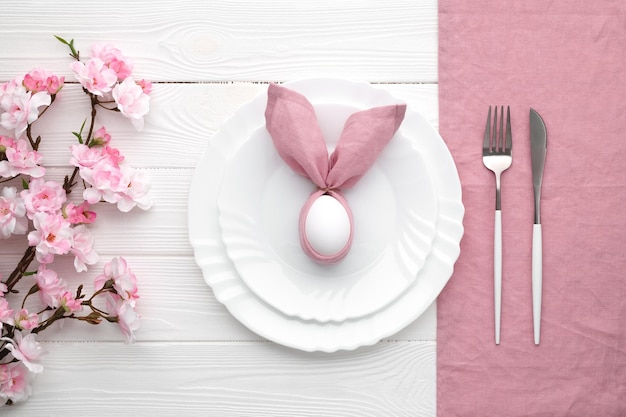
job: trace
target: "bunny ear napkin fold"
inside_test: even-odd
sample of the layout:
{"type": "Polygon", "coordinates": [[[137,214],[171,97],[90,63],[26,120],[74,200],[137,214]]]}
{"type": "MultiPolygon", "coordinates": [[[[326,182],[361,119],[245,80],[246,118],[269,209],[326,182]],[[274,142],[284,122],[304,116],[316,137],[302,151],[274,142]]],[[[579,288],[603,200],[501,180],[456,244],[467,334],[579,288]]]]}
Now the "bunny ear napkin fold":
{"type": "Polygon", "coordinates": [[[300,243],[305,253],[316,262],[327,264],[338,262],[346,256],[352,243],[354,225],[352,212],[342,191],[354,186],[375,162],[379,154],[392,138],[404,119],[406,109],[406,105],[402,104],[377,107],[354,113],[348,118],[335,148],[330,157],[313,107],[306,97],[294,91],[275,84],[270,84],[268,90],[268,100],[265,113],[266,125],[278,154],[293,171],[310,179],[317,187],[307,200],[301,210],[299,220],[300,243]],[[340,250],[333,253],[325,253],[312,245],[308,237],[306,223],[309,212],[314,203],[322,196],[329,196],[337,200],[346,211],[349,221],[349,235],[345,245],[340,250]]]}

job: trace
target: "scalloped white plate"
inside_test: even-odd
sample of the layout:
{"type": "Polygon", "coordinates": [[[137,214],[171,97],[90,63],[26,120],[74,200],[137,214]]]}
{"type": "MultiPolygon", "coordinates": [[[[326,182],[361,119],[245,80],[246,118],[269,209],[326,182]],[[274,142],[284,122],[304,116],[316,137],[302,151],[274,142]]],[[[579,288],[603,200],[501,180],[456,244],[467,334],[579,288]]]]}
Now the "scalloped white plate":
{"type": "MultiPolygon", "coordinates": [[[[400,296],[379,311],[364,317],[337,322],[306,321],[283,314],[256,296],[242,280],[226,252],[218,221],[217,197],[226,163],[253,132],[264,125],[264,111],[266,103],[266,93],[262,93],[237,111],[214,136],[194,175],[189,198],[189,231],[196,261],[202,269],[205,280],[216,296],[240,322],[261,336],[280,344],[306,351],[323,351],[330,352],[342,349],[348,350],[371,344],[400,330],[421,315],[437,297],[451,276],[454,264],[459,254],[459,243],[463,233],[462,221],[464,210],[461,200],[461,188],[455,165],[442,139],[420,114],[409,108],[401,129],[403,135],[411,139],[422,154],[438,198],[438,212],[435,237],[432,243],[432,249],[416,279],[400,296]]],[[[376,88],[367,83],[333,79],[317,79],[292,82],[285,85],[302,93],[311,99],[318,99],[339,104],[350,105],[358,100],[397,101],[384,90],[376,88]]]]}
{"type": "MultiPolygon", "coordinates": [[[[245,284],[264,301],[286,315],[323,322],[358,318],[376,312],[394,300],[414,282],[430,251],[437,217],[437,197],[422,156],[407,137],[397,133],[379,156],[375,164],[354,187],[344,192],[354,215],[354,239],[350,252],[341,262],[331,265],[320,265],[307,257],[299,243],[298,218],[301,207],[315,187],[310,181],[294,173],[280,158],[266,129],[262,127],[254,131],[226,164],[218,199],[219,221],[226,250],[245,284]]],[[[368,107],[368,103],[358,103],[363,108],[313,101],[314,106],[330,150],[334,148],[346,120],[354,112],[368,107]]]]}

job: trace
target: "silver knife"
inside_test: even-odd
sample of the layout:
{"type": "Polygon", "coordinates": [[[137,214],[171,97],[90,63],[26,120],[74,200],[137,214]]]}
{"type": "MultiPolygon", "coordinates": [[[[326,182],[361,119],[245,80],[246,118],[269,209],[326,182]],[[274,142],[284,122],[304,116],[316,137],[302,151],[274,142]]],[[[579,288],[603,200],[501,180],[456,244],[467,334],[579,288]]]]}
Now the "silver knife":
{"type": "Polygon", "coordinates": [[[541,307],[542,301],[542,233],[540,213],[540,208],[541,188],[547,148],[547,133],[544,121],[536,110],[530,108],[530,132],[531,154],[534,196],[534,216],[532,250],[532,282],[533,316],[534,341],[537,346],[540,342],[541,307]]]}

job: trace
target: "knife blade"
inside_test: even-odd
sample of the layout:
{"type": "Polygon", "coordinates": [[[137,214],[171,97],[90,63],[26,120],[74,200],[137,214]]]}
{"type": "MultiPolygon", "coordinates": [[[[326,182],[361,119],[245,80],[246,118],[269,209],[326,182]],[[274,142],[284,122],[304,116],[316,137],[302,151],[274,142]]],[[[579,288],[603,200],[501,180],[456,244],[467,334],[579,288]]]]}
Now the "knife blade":
{"type": "Polygon", "coordinates": [[[541,309],[542,301],[542,234],[540,210],[541,191],[545,161],[547,150],[547,132],[545,124],[542,118],[537,111],[531,108],[530,111],[530,133],[531,155],[534,197],[534,216],[532,250],[532,282],[533,316],[534,341],[537,346],[540,342],[541,309]]]}

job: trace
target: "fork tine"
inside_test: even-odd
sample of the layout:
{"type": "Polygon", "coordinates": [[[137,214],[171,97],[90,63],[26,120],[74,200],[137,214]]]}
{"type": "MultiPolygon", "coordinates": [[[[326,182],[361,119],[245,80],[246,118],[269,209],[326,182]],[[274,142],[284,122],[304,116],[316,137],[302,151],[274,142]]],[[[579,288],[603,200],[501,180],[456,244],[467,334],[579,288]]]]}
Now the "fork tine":
{"type": "Polygon", "coordinates": [[[490,132],[491,122],[491,106],[489,106],[489,109],[484,133],[483,146],[483,151],[489,151],[491,147],[490,144],[491,130],[490,132]]]}
{"type": "Polygon", "coordinates": [[[507,112],[506,133],[506,138],[505,151],[510,152],[512,149],[512,134],[511,130],[510,111],[510,106],[507,106],[507,112]]]}
{"type": "Polygon", "coordinates": [[[498,152],[498,131],[497,127],[498,113],[498,106],[494,106],[493,130],[492,135],[492,151],[494,152],[498,152]]]}
{"type": "Polygon", "coordinates": [[[498,141],[500,145],[500,152],[504,152],[504,106],[500,106],[500,136],[498,139],[498,141]]]}
{"type": "Polygon", "coordinates": [[[500,118],[500,122],[498,134],[498,145],[497,152],[503,152],[504,150],[505,143],[504,142],[504,127],[503,123],[504,119],[504,110],[502,105],[501,107],[500,118]]]}

